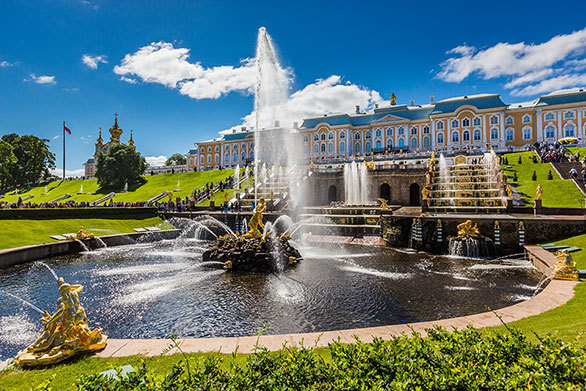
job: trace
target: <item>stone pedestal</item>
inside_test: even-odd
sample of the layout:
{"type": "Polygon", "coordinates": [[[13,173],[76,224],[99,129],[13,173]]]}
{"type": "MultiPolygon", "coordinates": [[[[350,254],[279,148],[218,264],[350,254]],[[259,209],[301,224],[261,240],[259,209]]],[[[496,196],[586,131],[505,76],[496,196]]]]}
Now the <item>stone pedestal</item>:
{"type": "Polygon", "coordinates": [[[540,214],[543,208],[542,204],[542,200],[541,199],[538,199],[534,200],[534,215],[540,214]]]}

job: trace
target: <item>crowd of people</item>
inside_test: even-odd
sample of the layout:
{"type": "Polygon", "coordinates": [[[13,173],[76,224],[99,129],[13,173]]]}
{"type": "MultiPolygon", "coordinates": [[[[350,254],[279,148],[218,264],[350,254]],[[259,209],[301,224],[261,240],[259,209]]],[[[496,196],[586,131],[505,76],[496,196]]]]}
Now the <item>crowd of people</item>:
{"type": "Polygon", "coordinates": [[[545,163],[550,162],[557,163],[565,161],[566,157],[567,149],[560,143],[556,141],[555,143],[549,143],[547,141],[543,142],[535,143],[534,146],[535,150],[539,156],[541,161],[545,163]]]}

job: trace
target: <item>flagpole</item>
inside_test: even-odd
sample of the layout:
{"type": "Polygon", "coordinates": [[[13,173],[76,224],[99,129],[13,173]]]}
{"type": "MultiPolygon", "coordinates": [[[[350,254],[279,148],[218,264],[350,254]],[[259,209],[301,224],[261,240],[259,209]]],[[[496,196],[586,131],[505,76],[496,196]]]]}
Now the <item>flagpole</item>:
{"type": "Polygon", "coordinates": [[[63,182],[65,179],[65,121],[63,121],[63,182]]]}

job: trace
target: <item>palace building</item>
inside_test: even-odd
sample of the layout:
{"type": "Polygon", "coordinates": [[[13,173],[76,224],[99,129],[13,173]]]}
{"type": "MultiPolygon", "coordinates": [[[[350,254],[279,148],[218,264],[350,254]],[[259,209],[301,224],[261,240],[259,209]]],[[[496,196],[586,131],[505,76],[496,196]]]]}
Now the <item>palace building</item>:
{"type": "MultiPolygon", "coordinates": [[[[89,159],[84,163],[85,169],[85,178],[91,178],[95,177],[95,175],[97,164],[97,158],[98,152],[103,151],[105,152],[109,150],[112,145],[119,144],[124,144],[121,140],[121,136],[123,131],[118,125],[117,118],[118,114],[115,114],[115,121],[113,126],[109,130],[111,135],[110,140],[106,143],[103,142],[101,129],[100,127],[99,136],[95,145],[95,152],[93,157],[89,159]]],[[[128,145],[134,148],[135,147],[133,139],[132,130],[130,132],[130,138],[128,142],[128,145]]]]}
{"type": "MultiPolygon", "coordinates": [[[[573,89],[546,95],[529,102],[505,104],[499,94],[476,94],[434,101],[432,96],[429,105],[397,104],[395,95],[391,96],[389,104],[364,113],[357,106],[354,114],[339,113],[304,119],[300,128],[294,125],[292,129],[280,128],[277,123],[275,128],[261,130],[264,146],[265,134],[275,141],[284,134],[291,135],[296,141],[283,144],[283,140],[273,142],[274,153],[269,146],[263,160],[279,160],[278,148],[296,148],[300,163],[307,164],[311,161],[346,159],[354,155],[373,156],[399,152],[464,151],[485,151],[491,148],[502,151],[528,146],[538,142],[552,142],[564,138],[576,138],[579,143],[586,141],[586,91],[582,89],[573,89]]],[[[196,143],[196,147],[186,154],[188,169],[207,170],[228,167],[242,166],[254,160],[254,130],[243,128],[222,133],[215,139],[196,143]]]]}

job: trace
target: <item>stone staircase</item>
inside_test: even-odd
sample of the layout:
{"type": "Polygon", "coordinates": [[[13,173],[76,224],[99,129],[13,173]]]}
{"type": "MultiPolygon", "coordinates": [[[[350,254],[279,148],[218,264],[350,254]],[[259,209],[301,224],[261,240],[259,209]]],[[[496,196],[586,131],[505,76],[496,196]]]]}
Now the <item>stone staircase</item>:
{"type": "MultiPolygon", "coordinates": [[[[260,181],[257,188],[257,198],[264,198],[269,205],[269,210],[278,210],[283,208],[289,196],[289,185],[296,177],[297,172],[294,167],[286,172],[270,172],[267,177],[260,181]],[[272,194],[272,206],[271,203],[271,192],[272,194]]],[[[241,194],[240,203],[243,211],[252,211],[252,205],[254,202],[254,188],[250,188],[247,193],[241,194]]]]}
{"type": "Polygon", "coordinates": [[[562,179],[569,179],[573,181],[580,190],[582,194],[586,196],[586,187],[582,179],[581,173],[582,167],[581,163],[577,162],[571,163],[573,162],[567,162],[551,163],[554,168],[562,179]],[[578,176],[574,179],[569,172],[571,168],[575,168],[578,172],[578,176]]]}
{"type": "Polygon", "coordinates": [[[310,232],[314,235],[329,235],[352,236],[358,237],[367,236],[381,236],[381,230],[380,221],[381,207],[356,207],[348,206],[346,207],[308,207],[304,208],[304,212],[299,216],[301,221],[306,220],[307,222],[303,224],[304,229],[310,232]]]}

